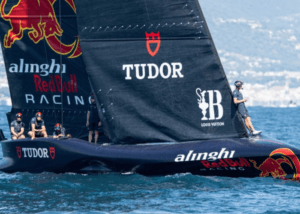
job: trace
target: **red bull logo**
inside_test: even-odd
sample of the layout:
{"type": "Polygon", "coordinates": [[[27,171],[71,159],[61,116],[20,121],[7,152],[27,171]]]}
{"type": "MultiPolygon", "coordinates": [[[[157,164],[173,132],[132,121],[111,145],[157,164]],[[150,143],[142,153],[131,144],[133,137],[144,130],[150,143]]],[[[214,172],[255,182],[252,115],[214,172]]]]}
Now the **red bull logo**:
{"type": "Polygon", "coordinates": [[[252,166],[250,164],[245,158],[241,157],[236,160],[228,159],[220,159],[214,162],[212,162],[204,160],[200,161],[205,168],[201,168],[200,171],[245,171],[246,169],[247,168],[252,166]]]}
{"type": "Polygon", "coordinates": [[[156,55],[159,50],[161,41],[160,39],[160,35],[159,31],[158,33],[152,33],[154,32],[148,33],[146,31],[145,35],[146,33],[146,46],[149,54],[153,57],[156,55]],[[156,44],[156,47],[154,51],[153,52],[150,46],[150,44],[156,44]]]}
{"type": "Polygon", "coordinates": [[[260,177],[264,177],[271,176],[274,178],[277,178],[285,180],[290,180],[299,181],[300,179],[300,162],[298,158],[293,152],[291,149],[285,148],[281,148],[273,151],[270,155],[261,165],[257,166],[257,165],[256,161],[252,160],[249,161],[253,163],[253,164],[255,168],[261,171],[260,176],[260,177]],[[283,167],[283,164],[287,164],[294,172],[292,179],[287,178],[287,174],[283,167]],[[275,159],[274,155],[281,155],[281,157],[276,159],[275,159]]]}
{"type": "MultiPolygon", "coordinates": [[[[75,41],[71,44],[65,44],[57,37],[62,37],[63,31],[57,19],[53,6],[56,0],[20,0],[16,5],[12,7],[7,15],[4,10],[7,0],[2,0],[0,7],[1,16],[5,20],[10,22],[11,28],[5,36],[4,39],[3,44],[5,48],[11,48],[15,41],[20,40],[23,38],[24,33],[28,33],[28,37],[37,45],[41,40],[45,39],[50,48],[57,53],[62,55],[66,55],[70,54],[69,58],[73,58],[77,57],[81,55],[81,51],[79,43],[79,39],[75,39],[75,41]]],[[[76,10],[73,0],[65,0],[70,6],[73,10],[75,14],[76,10]]]]}

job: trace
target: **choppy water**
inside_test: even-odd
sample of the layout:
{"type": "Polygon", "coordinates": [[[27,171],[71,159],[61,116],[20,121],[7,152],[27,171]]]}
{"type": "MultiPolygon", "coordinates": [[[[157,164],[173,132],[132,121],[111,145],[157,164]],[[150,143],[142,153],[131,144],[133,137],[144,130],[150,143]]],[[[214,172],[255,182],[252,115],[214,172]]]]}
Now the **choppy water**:
{"type": "MultiPolygon", "coordinates": [[[[36,174],[23,173],[7,174],[0,172],[0,213],[9,213],[89,213],[300,213],[300,183],[278,180],[270,178],[251,178],[202,177],[188,174],[184,174],[161,177],[147,177],[139,175],[120,175],[116,174],[100,175],[54,174],[50,173],[36,174]]],[[[262,130],[267,135],[300,147],[300,137],[299,116],[300,108],[266,108],[256,107],[249,109],[255,127],[262,130]]],[[[0,107],[0,126],[8,136],[9,131],[6,120],[5,113],[10,107],[0,107]]]]}

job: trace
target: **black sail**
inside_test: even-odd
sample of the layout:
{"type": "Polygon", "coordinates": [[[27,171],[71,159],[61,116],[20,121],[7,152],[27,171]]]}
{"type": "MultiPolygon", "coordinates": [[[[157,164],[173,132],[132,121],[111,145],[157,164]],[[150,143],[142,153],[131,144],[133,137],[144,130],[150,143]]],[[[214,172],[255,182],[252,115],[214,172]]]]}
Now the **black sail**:
{"type": "Polygon", "coordinates": [[[58,122],[63,123],[69,133],[75,137],[82,138],[87,136],[86,121],[86,112],[88,108],[89,96],[91,91],[87,75],[81,54],[77,29],[76,18],[76,8],[73,0],[21,0],[17,1],[9,0],[1,0],[0,36],[1,44],[3,54],[12,102],[12,110],[8,115],[9,122],[14,119],[17,112],[23,113],[23,119],[27,130],[30,119],[34,116],[37,111],[41,111],[47,127],[48,134],[52,134],[54,124],[58,122]]]}
{"type": "Polygon", "coordinates": [[[76,0],[78,29],[85,65],[91,82],[92,88],[96,92],[101,117],[105,132],[114,143],[136,143],[182,141],[229,137],[242,137],[247,135],[243,124],[239,116],[237,115],[230,88],[198,1],[192,0],[114,0],[106,1],[92,0],[88,2],[81,0],[76,0]]]}

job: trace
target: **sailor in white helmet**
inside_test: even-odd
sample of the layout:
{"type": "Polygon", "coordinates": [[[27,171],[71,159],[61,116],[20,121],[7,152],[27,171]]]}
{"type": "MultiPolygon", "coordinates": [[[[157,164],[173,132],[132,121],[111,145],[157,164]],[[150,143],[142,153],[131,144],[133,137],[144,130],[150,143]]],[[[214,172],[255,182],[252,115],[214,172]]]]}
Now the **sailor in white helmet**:
{"type": "Polygon", "coordinates": [[[243,99],[243,96],[241,92],[240,93],[241,88],[242,90],[243,82],[239,80],[235,82],[236,89],[233,92],[233,100],[236,105],[237,105],[238,109],[238,111],[241,115],[245,122],[246,127],[247,127],[251,134],[256,135],[263,133],[260,131],[255,130],[252,124],[251,119],[249,115],[249,113],[245,105],[245,102],[247,102],[247,99],[243,99]]]}

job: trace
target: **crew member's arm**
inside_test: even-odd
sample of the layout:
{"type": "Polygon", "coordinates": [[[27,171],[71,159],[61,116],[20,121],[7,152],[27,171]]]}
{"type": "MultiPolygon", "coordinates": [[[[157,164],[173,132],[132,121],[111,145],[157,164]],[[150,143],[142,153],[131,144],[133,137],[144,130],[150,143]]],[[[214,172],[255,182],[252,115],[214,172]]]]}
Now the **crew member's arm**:
{"type": "Polygon", "coordinates": [[[33,122],[31,125],[32,134],[32,138],[30,139],[35,139],[35,134],[36,128],[35,130],[35,125],[33,122]]]}
{"type": "Polygon", "coordinates": [[[55,136],[57,137],[54,138],[65,137],[64,133],[63,135],[63,130],[61,130],[61,133],[55,136]]]}
{"type": "Polygon", "coordinates": [[[19,136],[23,135],[25,129],[23,128],[25,127],[22,127],[20,132],[19,135],[19,136]]]}
{"type": "Polygon", "coordinates": [[[89,121],[90,115],[90,111],[88,111],[87,114],[87,121],[86,126],[89,126],[89,121]]]}
{"type": "Polygon", "coordinates": [[[47,138],[48,137],[45,125],[45,122],[43,121],[42,120],[41,129],[42,127],[41,132],[42,132],[44,136],[42,136],[47,138]]]}
{"type": "Polygon", "coordinates": [[[25,129],[25,125],[22,121],[21,124],[21,129],[19,134],[17,135],[22,136],[24,133],[25,129]]]}
{"type": "Polygon", "coordinates": [[[43,126],[42,124],[40,132],[41,131],[42,132],[46,132],[46,128],[44,124],[43,126]]]}
{"type": "Polygon", "coordinates": [[[58,138],[58,135],[57,137],[56,132],[53,132],[53,138],[58,138]]]}
{"type": "Polygon", "coordinates": [[[17,135],[14,131],[14,127],[11,127],[11,134],[12,132],[13,136],[17,136],[17,135]]]}
{"type": "Polygon", "coordinates": [[[60,136],[65,137],[66,135],[66,133],[65,128],[61,128],[61,132],[60,136]]]}
{"type": "Polygon", "coordinates": [[[98,126],[101,126],[102,125],[101,121],[99,121],[98,126]]]}
{"type": "Polygon", "coordinates": [[[239,100],[236,98],[234,98],[234,103],[237,104],[242,103],[247,101],[247,99],[239,100]]]}

